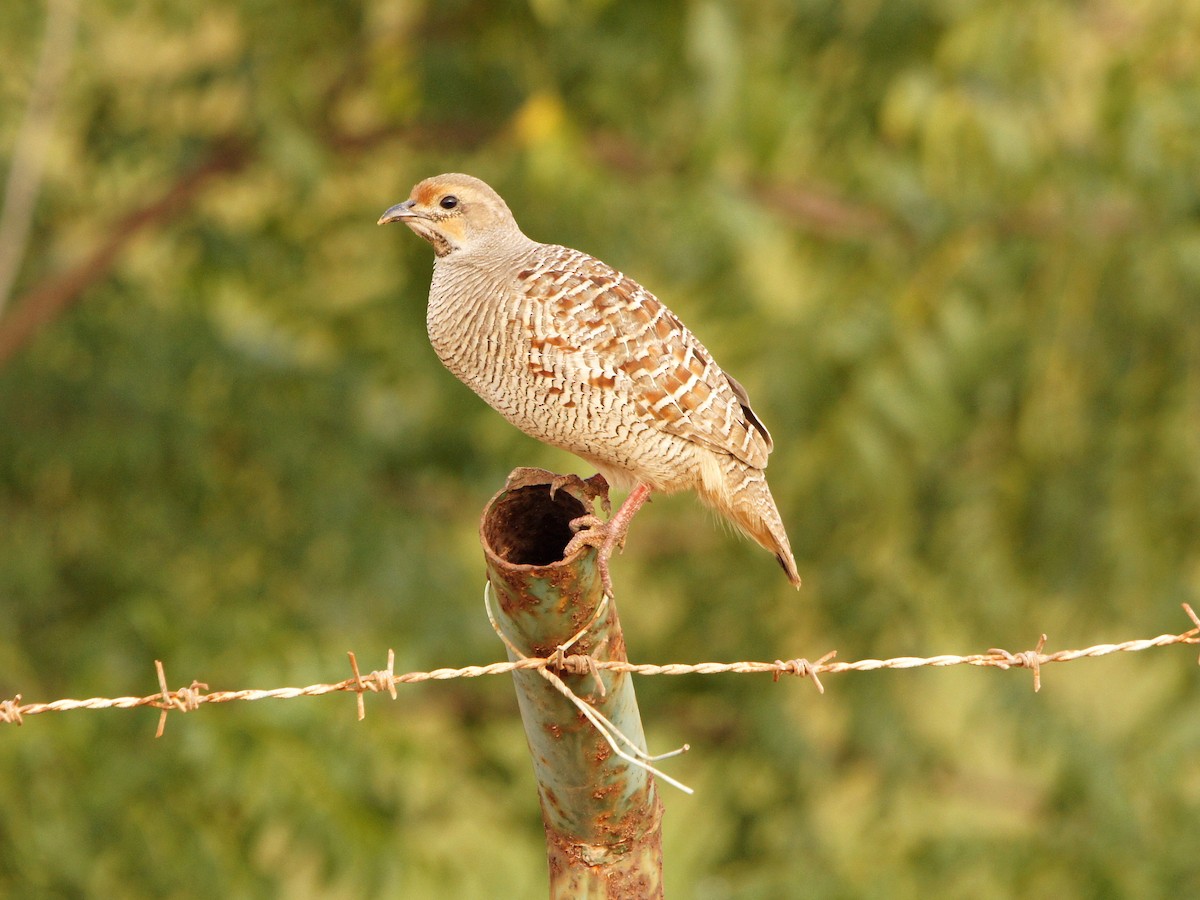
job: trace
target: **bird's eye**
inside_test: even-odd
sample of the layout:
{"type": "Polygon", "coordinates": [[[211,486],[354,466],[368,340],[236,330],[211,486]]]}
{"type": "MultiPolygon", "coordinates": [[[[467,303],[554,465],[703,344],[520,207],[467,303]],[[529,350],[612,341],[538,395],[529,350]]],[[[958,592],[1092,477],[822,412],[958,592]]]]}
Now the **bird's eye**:
{"type": "Polygon", "coordinates": [[[453,195],[446,195],[440,199],[440,206],[444,209],[450,210],[456,208],[459,202],[457,197],[453,195]]]}

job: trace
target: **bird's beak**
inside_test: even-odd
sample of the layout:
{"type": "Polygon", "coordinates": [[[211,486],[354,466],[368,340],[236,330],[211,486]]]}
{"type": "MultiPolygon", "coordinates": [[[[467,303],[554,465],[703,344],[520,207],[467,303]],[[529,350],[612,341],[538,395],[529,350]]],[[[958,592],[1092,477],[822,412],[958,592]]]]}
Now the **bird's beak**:
{"type": "Polygon", "coordinates": [[[387,209],[378,220],[377,224],[382,225],[406,219],[417,218],[420,214],[413,210],[414,201],[410,199],[395,205],[387,209]]]}

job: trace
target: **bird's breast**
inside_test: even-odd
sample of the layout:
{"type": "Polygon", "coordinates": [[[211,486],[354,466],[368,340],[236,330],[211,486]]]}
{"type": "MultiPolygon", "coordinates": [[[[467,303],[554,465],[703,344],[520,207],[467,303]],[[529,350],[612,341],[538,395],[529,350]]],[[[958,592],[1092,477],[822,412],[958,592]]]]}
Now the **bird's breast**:
{"type": "MultiPolygon", "coordinates": [[[[634,402],[632,378],[614,354],[602,352],[603,346],[591,332],[597,325],[584,317],[563,316],[563,309],[572,310],[571,297],[542,297],[520,285],[520,271],[507,278],[458,277],[459,271],[437,267],[432,287],[427,319],[430,340],[440,360],[458,378],[519,429],[538,440],[576,454],[596,466],[613,482],[645,482],[664,492],[689,488],[699,479],[695,450],[686,439],[664,432],[646,412],[645,404],[634,402]]],[[[591,308],[580,303],[581,312],[591,308]]]]}

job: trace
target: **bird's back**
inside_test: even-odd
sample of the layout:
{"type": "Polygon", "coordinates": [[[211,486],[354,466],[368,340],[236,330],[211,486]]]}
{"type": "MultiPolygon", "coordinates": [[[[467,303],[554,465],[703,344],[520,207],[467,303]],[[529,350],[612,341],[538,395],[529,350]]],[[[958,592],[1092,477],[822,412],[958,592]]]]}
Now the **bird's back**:
{"type": "Polygon", "coordinates": [[[641,285],[606,264],[578,250],[528,241],[516,254],[485,266],[477,256],[467,264],[439,259],[432,288],[428,324],[433,345],[448,368],[513,423],[534,437],[592,460],[608,474],[649,482],[662,491],[693,487],[694,475],[682,475],[678,458],[690,444],[728,455],[756,469],[765,467],[771,447],[770,436],[755,417],[740,385],[720,369],[706,349],[665,305],[641,285]]]}

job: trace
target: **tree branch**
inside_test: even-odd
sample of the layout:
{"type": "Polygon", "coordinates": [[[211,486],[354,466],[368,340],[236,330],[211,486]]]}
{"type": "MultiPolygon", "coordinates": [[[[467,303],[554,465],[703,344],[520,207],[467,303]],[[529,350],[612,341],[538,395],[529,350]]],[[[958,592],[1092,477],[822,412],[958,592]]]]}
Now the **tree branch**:
{"type": "Polygon", "coordinates": [[[237,171],[251,159],[251,147],[240,140],[226,140],[217,143],[204,162],[178,179],[160,198],[119,218],[107,231],[108,237],[84,260],[67,271],[44,282],[25,295],[8,315],[0,321],[0,367],[32,340],[39,330],[77,302],[87,288],[104,278],[110,272],[123,249],[146,227],[169,221],[181,215],[205,186],[215,177],[237,171]]]}
{"type": "MultiPolygon", "coordinates": [[[[213,178],[239,171],[256,155],[254,146],[242,139],[230,136],[217,141],[204,162],[178,179],[160,198],[117,219],[107,231],[108,235],[90,256],[61,275],[53,276],[32,289],[13,305],[12,311],[0,320],[0,367],[28,344],[38,331],[80,300],[84,291],[108,275],[124,248],[146,227],[170,221],[182,215],[200,192],[213,178]]],[[[351,154],[365,151],[388,141],[401,139],[411,145],[474,147],[486,139],[486,131],[457,121],[423,126],[386,126],[359,134],[344,133],[328,128],[322,131],[321,138],[330,149],[339,154],[351,154]]]]}

